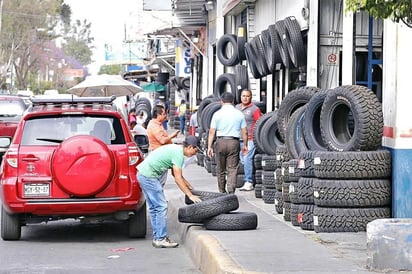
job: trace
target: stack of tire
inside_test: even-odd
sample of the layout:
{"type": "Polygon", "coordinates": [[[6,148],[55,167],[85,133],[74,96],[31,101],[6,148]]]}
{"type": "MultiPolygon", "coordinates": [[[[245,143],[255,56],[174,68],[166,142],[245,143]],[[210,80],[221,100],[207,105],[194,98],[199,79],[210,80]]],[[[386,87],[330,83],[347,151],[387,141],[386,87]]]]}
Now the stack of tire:
{"type": "Polygon", "coordinates": [[[151,103],[148,98],[142,97],[140,97],[136,100],[135,105],[136,114],[139,114],[143,112],[143,117],[145,121],[146,124],[146,126],[152,117],[152,112],[151,114],[152,108],[151,103]]]}
{"type": "MultiPolygon", "coordinates": [[[[298,206],[296,214],[292,214],[293,222],[304,222],[303,217],[310,217],[313,213],[313,227],[316,232],[350,232],[365,231],[367,223],[375,219],[390,217],[391,185],[389,178],[391,174],[391,160],[389,151],[380,149],[383,129],[383,117],[381,105],[374,93],[365,87],[359,86],[343,86],[329,90],[316,92],[305,105],[290,112],[290,116],[281,116],[278,122],[281,134],[285,132],[286,146],[292,158],[298,159],[297,170],[300,177],[296,186],[298,199],[296,204],[307,204],[308,206],[298,206]],[[307,191],[313,189],[313,197],[308,197],[307,191]],[[310,206],[313,198],[314,207],[310,206]],[[302,199],[307,203],[302,203],[302,199]]],[[[306,218],[305,229],[312,229],[310,218],[306,218]]],[[[280,107],[279,113],[286,100],[286,96],[280,107]]],[[[289,100],[287,109],[291,105],[293,100],[289,100]]]]}
{"type": "Polygon", "coordinates": [[[203,224],[206,229],[211,230],[249,230],[257,228],[258,219],[256,214],[252,212],[242,212],[234,211],[238,209],[239,205],[238,197],[234,194],[225,194],[214,192],[192,190],[192,193],[199,196],[203,201],[195,204],[185,195],[185,200],[186,206],[179,208],[178,213],[178,220],[183,223],[194,223],[203,224]]]}

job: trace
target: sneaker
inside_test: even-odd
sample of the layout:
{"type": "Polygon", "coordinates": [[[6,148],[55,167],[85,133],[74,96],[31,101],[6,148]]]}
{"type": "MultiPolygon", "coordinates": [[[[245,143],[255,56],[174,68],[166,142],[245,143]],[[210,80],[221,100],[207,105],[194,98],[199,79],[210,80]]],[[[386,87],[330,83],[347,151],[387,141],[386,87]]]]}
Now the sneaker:
{"type": "Polygon", "coordinates": [[[245,182],[243,186],[238,190],[243,191],[250,191],[254,189],[254,188],[253,184],[249,182],[245,182]]]}
{"type": "Polygon", "coordinates": [[[162,240],[153,240],[152,245],[153,247],[158,248],[174,248],[178,246],[179,244],[171,240],[167,237],[162,240]]]}

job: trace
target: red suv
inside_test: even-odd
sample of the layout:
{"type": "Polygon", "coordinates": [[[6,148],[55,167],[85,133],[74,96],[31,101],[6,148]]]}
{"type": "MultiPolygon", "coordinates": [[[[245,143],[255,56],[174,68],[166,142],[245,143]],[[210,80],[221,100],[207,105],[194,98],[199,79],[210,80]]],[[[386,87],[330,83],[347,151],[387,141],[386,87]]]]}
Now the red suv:
{"type": "Polygon", "coordinates": [[[5,240],[19,240],[21,236],[21,227],[30,224],[70,218],[78,219],[82,222],[112,219],[125,222],[128,226],[129,237],[146,237],[146,203],[136,177],[136,167],[143,159],[143,155],[136,145],[131,135],[126,122],[113,104],[114,97],[80,97],[64,99],[32,99],[32,103],[22,119],[0,167],[0,197],[2,201],[1,216],[1,237],[5,240]]]}

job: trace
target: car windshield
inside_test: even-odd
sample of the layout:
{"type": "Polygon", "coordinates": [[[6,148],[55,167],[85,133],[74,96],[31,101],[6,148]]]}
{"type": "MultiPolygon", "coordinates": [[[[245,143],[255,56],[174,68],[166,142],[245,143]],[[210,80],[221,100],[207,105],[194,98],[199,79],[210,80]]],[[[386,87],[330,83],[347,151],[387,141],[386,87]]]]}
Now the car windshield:
{"type": "Polygon", "coordinates": [[[124,135],[121,129],[120,121],[116,118],[112,117],[72,116],[54,116],[52,117],[31,119],[26,121],[23,130],[21,145],[56,145],[68,138],[75,135],[92,135],[100,139],[107,144],[120,144],[125,143],[124,135]]]}
{"type": "Polygon", "coordinates": [[[14,100],[0,100],[0,116],[21,116],[23,113],[25,109],[23,105],[19,102],[14,100]]]}

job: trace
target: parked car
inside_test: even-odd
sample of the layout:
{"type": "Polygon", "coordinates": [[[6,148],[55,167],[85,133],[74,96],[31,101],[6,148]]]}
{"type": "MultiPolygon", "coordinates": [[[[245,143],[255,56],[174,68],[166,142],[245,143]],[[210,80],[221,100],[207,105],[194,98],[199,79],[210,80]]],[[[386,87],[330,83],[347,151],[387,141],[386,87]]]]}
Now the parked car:
{"type": "MultiPolygon", "coordinates": [[[[0,95],[0,137],[13,137],[17,128],[18,124],[19,123],[26,108],[26,106],[23,99],[17,96],[4,95],[0,95]]],[[[0,163],[1,159],[7,148],[3,147],[0,147],[0,163]]]]}
{"type": "Polygon", "coordinates": [[[32,104],[26,112],[6,153],[0,169],[0,198],[2,202],[1,213],[1,236],[3,240],[19,240],[21,236],[21,227],[30,224],[72,218],[78,219],[82,222],[111,219],[123,222],[128,226],[129,237],[146,237],[146,203],[136,177],[136,167],[143,159],[143,155],[136,145],[131,135],[126,122],[113,103],[115,97],[90,97],[48,99],[33,98],[32,104]]]}

